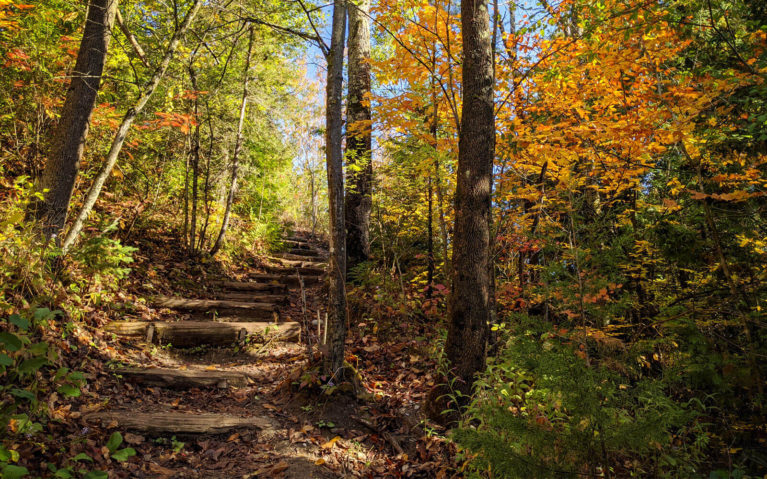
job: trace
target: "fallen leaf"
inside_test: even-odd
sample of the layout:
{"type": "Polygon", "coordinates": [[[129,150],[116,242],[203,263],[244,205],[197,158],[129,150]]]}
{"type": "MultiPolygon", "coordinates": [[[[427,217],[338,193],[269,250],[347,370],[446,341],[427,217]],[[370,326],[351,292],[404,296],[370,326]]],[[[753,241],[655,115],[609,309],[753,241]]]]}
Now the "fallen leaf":
{"type": "Polygon", "coordinates": [[[323,449],[328,449],[326,450],[332,449],[333,445],[340,439],[340,436],[336,436],[327,442],[321,445],[322,450],[323,449]]]}
{"type": "Polygon", "coordinates": [[[137,445],[142,443],[146,440],[145,439],[144,437],[136,434],[129,433],[125,433],[124,438],[125,442],[132,445],[137,445]]]}

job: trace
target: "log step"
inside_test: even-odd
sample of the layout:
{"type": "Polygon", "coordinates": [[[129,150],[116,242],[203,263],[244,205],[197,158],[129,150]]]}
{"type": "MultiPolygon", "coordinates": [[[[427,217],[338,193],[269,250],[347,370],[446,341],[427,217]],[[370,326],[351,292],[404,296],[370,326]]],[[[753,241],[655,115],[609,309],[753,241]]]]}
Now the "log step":
{"type": "MultiPolygon", "coordinates": [[[[249,277],[256,281],[263,281],[268,282],[273,281],[277,281],[292,287],[297,287],[299,283],[294,271],[288,271],[286,270],[284,274],[250,274],[249,277]]],[[[320,276],[304,276],[303,279],[305,284],[312,284],[320,281],[320,276]]]]}
{"type": "Polygon", "coordinates": [[[290,260],[304,262],[316,262],[323,258],[319,255],[301,255],[289,253],[277,253],[275,256],[284,260],[290,260]]]}
{"type": "Polygon", "coordinates": [[[302,240],[302,241],[289,240],[285,240],[284,239],[283,244],[289,248],[307,250],[312,249],[312,246],[308,244],[308,243],[302,240]]]}
{"type": "Polygon", "coordinates": [[[318,257],[323,255],[318,251],[313,249],[309,249],[293,248],[288,251],[287,253],[301,256],[305,256],[318,257]]]}
{"type": "Polygon", "coordinates": [[[302,277],[311,276],[319,276],[324,275],[326,271],[324,268],[314,267],[289,267],[271,266],[267,266],[264,268],[272,274],[281,275],[291,275],[295,276],[297,270],[301,275],[302,277]]]}
{"type": "Polygon", "coordinates": [[[271,318],[277,313],[278,309],[277,305],[273,303],[261,302],[247,302],[223,300],[190,299],[186,298],[156,297],[153,303],[159,307],[191,312],[211,314],[215,314],[219,316],[235,316],[253,318],[271,318]]]}
{"type": "Polygon", "coordinates": [[[324,268],[326,266],[326,262],[322,261],[310,261],[292,260],[276,257],[271,256],[266,258],[271,261],[279,264],[283,266],[292,267],[324,268]]]}
{"type": "Polygon", "coordinates": [[[227,281],[221,281],[213,283],[216,287],[227,290],[244,291],[258,291],[271,292],[274,294],[283,293],[287,292],[287,285],[279,282],[279,277],[274,282],[270,283],[266,282],[249,282],[227,281]]]}
{"type": "Polygon", "coordinates": [[[99,422],[106,427],[116,422],[119,427],[123,429],[143,432],[149,434],[221,434],[244,428],[267,429],[273,427],[271,421],[262,417],[242,417],[223,414],[180,412],[160,412],[144,413],[127,410],[125,411],[113,411],[93,413],[85,416],[86,421],[99,422]]]}
{"type": "Polygon", "coordinates": [[[184,389],[198,387],[213,387],[224,388],[246,386],[250,381],[247,375],[239,372],[218,370],[187,370],[164,368],[121,368],[114,371],[115,373],[124,377],[127,381],[140,384],[167,388],[184,389]]]}
{"type": "Polygon", "coordinates": [[[157,322],[133,321],[115,321],[107,324],[104,330],[124,337],[145,338],[148,342],[170,344],[176,347],[192,347],[204,345],[219,346],[228,346],[245,338],[248,334],[277,335],[277,339],[285,341],[293,341],[298,340],[300,333],[300,324],[292,321],[279,323],[269,322],[225,322],[203,321],[157,322]]]}
{"type": "Polygon", "coordinates": [[[259,292],[235,291],[224,291],[219,293],[215,293],[218,299],[230,301],[247,302],[264,302],[276,304],[283,304],[288,302],[288,296],[284,294],[260,294],[259,292]]]}

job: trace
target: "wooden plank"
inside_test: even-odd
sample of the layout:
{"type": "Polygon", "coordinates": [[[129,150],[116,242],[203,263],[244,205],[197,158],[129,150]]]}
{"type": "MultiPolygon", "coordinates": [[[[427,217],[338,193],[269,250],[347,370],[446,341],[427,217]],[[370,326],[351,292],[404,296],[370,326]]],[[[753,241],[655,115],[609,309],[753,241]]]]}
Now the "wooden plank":
{"type": "Polygon", "coordinates": [[[158,368],[121,368],[114,371],[115,373],[124,377],[127,381],[140,384],[167,388],[184,389],[198,387],[213,387],[224,388],[246,386],[250,381],[247,375],[239,372],[218,370],[206,370],[158,368]]]}
{"type": "Polygon", "coordinates": [[[229,301],[252,302],[266,302],[276,304],[283,304],[288,302],[288,296],[284,294],[264,294],[260,292],[234,291],[221,291],[223,292],[215,293],[218,299],[229,300],[229,301]]]}
{"type": "Polygon", "coordinates": [[[235,316],[258,319],[272,318],[278,310],[277,304],[272,303],[247,302],[224,300],[195,299],[183,298],[158,297],[154,299],[153,304],[159,307],[218,316],[235,316]]]}
{"type": "Polygon", "coordinates": [[[293,248],[286,253],[302,256],[319,257],[324,255],[318,251],[314,249],[309,249],[293,248]]]}
{"type": "Polygon", "coordinates": [[[128,410],[91,413],[85,416],[86,421],[99,422],[105,427],[117,422],[118,427],[127,430],[138,431],[149,434],[222,434],[245,428],[250,429],[270,429],[273,425],[268,419],[261,417],[242,417],[223,414],[184,412],[155,412],[147,413],[128,410]]]}
{"type": "Polygon", "coordinates": [[[147,333],[147,329],[153,322],[141,321],[111,321],[104,326],[104,332],[113,333],[119,336],[137,338],[145,338],[147,333]]]}
{"type": "Polygon", "coordinates": [[[280,278],[276,278],[275,282],[251,282],[229,281],[221,281],[212,283],[217,287],[226,290],[245,291],[268,291],[275,293],[286,292],[288,286],[283,283],[277,282],[280,278]]]}
{"type": "Polygon", "coordinates": [[[295,276],[297,270],[301,275],[302,277],[307,276],[320,276],[325,274],[326,272],[325,268],[311,267],[286,267],[270,266],[266,266],[265,269],[271,273],[279,275],[291,275],[295,276]]]}
{"type": "MultiPolygon", "coordinates": [[[[292,287],[297,287],[299,283],[294,271],[289,272],[286,270],[285,274],[250,274],[249,277],[257,281],[279,281],[292,287]]],[[[305,284],[312,284],[321,281],[319,276],[308,276],[303,277],[305,284]]]]}
{"type": "Polygon", "coordinates": [[[178,322],[154,322],[154,337],[151,341],[161,344],[170,344],[176,347],[192,347],[205,344],[218,345],[229,345],[239,340],[244,339],[247,335],[258,334],[271,337],[276,335],[278,339],[285,341],[298,340],[300,333],[300,325],[296,322],[284,322],[280,323],[268,322],[220,322],[198,321],[182,321],[178,322]]]}
{"type": "Polygon", "coordinates": [[[154,322],[132,321],[120,321],[107,324],[104,330],[126,337],[144,337],[149,342],[160,344],[170,344],[176,347],[192,347],[204,345],[219,346],[228,346],[244,338],[250,334],[260,334],[268,336],[278,335],[278,339],[285,341],[291,341],[298,340],[300,333],[300,325],[296,322],[225,322],[203,321],[154,322]]]}
{"type": "Polygon", "coordinates": [[[294,267],[319,268],[323,268],[328,264],[323,261],[313,261],[291,260],[273,256],[269,256],[267,259],[280,265],[293,268],[294,267]]]}
{"type": "Polygon", "coordinates": [[[306,262],[317,262],[318,258],[322,258],[318,255],[300,255],[289,253],[278,253],[274,255],[280,259],[297,261],[306,262]]]}

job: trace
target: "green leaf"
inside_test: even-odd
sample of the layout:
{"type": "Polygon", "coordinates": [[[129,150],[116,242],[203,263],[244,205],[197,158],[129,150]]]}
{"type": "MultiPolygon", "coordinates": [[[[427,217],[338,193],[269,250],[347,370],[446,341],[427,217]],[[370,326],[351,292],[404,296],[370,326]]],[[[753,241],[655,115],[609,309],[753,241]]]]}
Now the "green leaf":
{"type": "Polygon", "coordinates": [[[72,472],[70,468],[62,468],[55,472],[54,476],[55,478],[68,479],[72,478],[72,472]]]}
{"type": "Polygon", "coordinates": [[[9,366],[13,364],[13,360],[9,356],[4,353],[0,353],[0,365],[3,366],[9,366]]]}
{"type": "Polygon", "coordinates": [[[17,351],[21,348],[22,344],[21,340],[15,335],[11,333],[7,332],[0,332],[0,343],[4,344],[6,350],[11,351],[17,351]]]}
{"type": "Polygon", "coordinates": [[[65,396],[70,397],[78,397],[82,394],[80,388],[72,385],[62,385],[56,390],[65,396]]]}
{"type": "Polygon", "coordinates": [[[2,468],[1,475],[3,479],[14,479],[21,478],[29,474],[28,468],[9,464],[2,468]]]}
{"type": "Polygon", "coordinates": [[[34,354],[37,355],[44,355],[48,350],[48,344],[44,342],[39,342],[29,346],[29,351],[34,354]]]}
{"type": "Polygon", "coordinates": [[[88,454],[84,453],[80,453],[70,459],[73,461],[84,461],[93,462],[93,460],[88,454]]]}
{"type": "Polygon", "coordinates": [[[136,455],[135,449],[128,447],[115,452],[111,454],[111,457],[116,460],[121,462],[126,460],[131,457],[136,455]]]}
{"type": "Polygon", "coordinates": [[[30,401],[32,401],[35,399],[35,395],[29,391],[16,388],[15,388],[10,391],[10,394],[18,398],[22,399],[26,399],[30,401]]]}
{"type": "Polygon", "coordinates": [[[85,476],[84,474],[83,479],[108,479],[108,475],[106,472],[102,471],[90,471],[85,476]]]}
{"type": "Polygon", "coordinates": [[[47,358],[42,357],[38,357],[25,360],[20,364],[18,369],[20,373],[25,374],[29,374],[35,372],[48,363],[47,358]]]}
{"type": "Polygon", "coordinates": [[[123,438],[120,432],[114,432],[110,437],[106,445],[110,452],[114,452],[123,442],[123,438]]]}
{"type": "Polygon", "coordinates": [[[9,317],[9,323],[16,325],[20,329],[24,331],[28,330],[31,324],[26,318],[24,318],[17,314],[14,314],[9,317]]]}
{"type": "Polygon", "coordinates": [[[61,310],[56,310],[52,311],[48,308],[37,308],[34,313],[34,319],[37,321],[46,321],[52,319],[57,315],[61,314],[61,310]]]}

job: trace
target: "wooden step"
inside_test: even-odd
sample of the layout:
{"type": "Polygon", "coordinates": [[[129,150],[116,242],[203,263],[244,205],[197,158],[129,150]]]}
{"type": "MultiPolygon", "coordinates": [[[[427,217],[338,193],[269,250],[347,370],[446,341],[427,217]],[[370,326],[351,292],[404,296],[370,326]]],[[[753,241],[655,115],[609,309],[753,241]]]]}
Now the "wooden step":
{"type": "Polygon", "coordinates": [[[276,278],[273,282],[250,282],[228,281],[213,282],[214,286],[227,290],[244,291],[258,291],[271,292],[274,294],[283,293],[287,292],[287,285],[283,283],[279,282],[280,278],[276,278]]]}
{"type": "Polygon", "coordinates": [[[288,267],[297,267],[320,268],[324,268],[326,265],[326,263],[322,261],[311,261],[293,260],[281,258],[280,257],[268,256],[267,259],[272,262],[288,267]]]}
{"type": "Polygon", "coordinates": [[[325,268],[313,267],[293,267],[271,266],[265,266],[264,269],[266,269],[269,273],[279,275],[295,275],[297,270],[300,273],[302,277],[309,276],[319,276],[324,275],[326,271],[325,268]]]}
{"type": "Polygon", "coordinates": [[[287,253],[301,256],[318,257],[322,256],[324,254],[314,249],[309,249],[291,248],[287,253]]]}
{"type": "Polygon", "coordinates": [[[298,340],[300,333],[300,324],[296,322],[225,322],[203,321],[154,322],[138,321],[115,321],[107,324],[104,330],[120,336],[132,338],[143,338],[150,342],[158,344],[170,344],[176,347],[192,347],[204,345],[217,346],[228,346],[252,334],[261,334],[267,336],[277,335],[277,339],[285,341],[293,341],[298,340]]]}
{"type": "MultiPolygon", "coordinates": [[[[285,273],[281,274],[263,274],[253,273],[248,276],[256,281],[278,281],[293,287],[297,287],[299,283],[298,278],[295,274],[295,271],[291,271],[285,270],[285,273]]],[[[312,284],[320,281],[320,276],[307,275],[302,277],[304,284],[312,284]]]]}
{"type": "Polygon", "coordinates": [[[127,381],[140,384],[167,388],[184,389],[198,387],[213,387],[224,388],[245,386],[250,383],[249,377],[242,373],[233,371],[213,370],[178,369],[162,368],[121,368],[114,371],[118,375],[123,376],[127,381]]]}
{"type": "Polygon", "coordinates": [[[316,255],[300,255],[289,253],[279,253],[275,254],[276,257],[284,260],[288,260],[304,262],[318,262],[323,260],[324,258],[320,256],[316,255]]]}
{"type": "Polygon", "coordinates": [[[283,240],[283,244],[289,248],[292,248],[305,250],[312,249],[311,245],[304,241],[283,240]]]}
{"type": "Polygon", "coordinates": [[[273,427],[272,422],[262,417],[242,417],[223,414],[184,412],[159,412],[145,413],[128,410],[91,413],[85,416],[86,421],[93,422],[100,422],[102,426],[107,427],[111,424],[117,423],[118,427],[125,430],[138,431],[149,434],[223,434],[242,428],[269,429],[273,427]]]}
{"type": "Polygon", "coordinates": [[[229,301],[250,302],[263,302],[277,304],[284,304],[288,302],[288,296],[284,294],[263,294],[259,292],[235,291],[221,291],[223,292],[215,293],[216,299],[220,299],[229,301]]]}
{"type": "Polygon", "coordinates": [[[193,299],[185,298],[157,297],[153,302],[154,305],[165,308],[221,316],[236,316],[246,318],[253,318],[257,319],[272,318],[277,314],[278,308],[276,304],[264,302],[247,302],[224,300],[193,299]]]}

